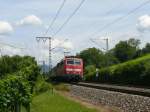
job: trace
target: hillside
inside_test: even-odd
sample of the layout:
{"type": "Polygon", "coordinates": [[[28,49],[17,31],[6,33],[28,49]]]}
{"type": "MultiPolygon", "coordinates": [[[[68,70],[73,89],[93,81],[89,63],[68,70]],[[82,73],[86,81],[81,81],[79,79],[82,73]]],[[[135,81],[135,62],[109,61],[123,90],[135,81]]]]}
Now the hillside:
{"type": "Polygon", "coordinates": [[[95,74],[97,73],[93,72],[91,73],[93,74],[86,76],[86,80],[89,81],[97,81],[103,83],[113,83],[126,84],[143,85],[150,85],[149,83],[150,79],[150,54],[147,55],[139,58],[138,58],[134,60],[128,61],[124,63],[119,64],[104,68],[100,69],[99,72],[99,76],[96,78],[95,74]]]}

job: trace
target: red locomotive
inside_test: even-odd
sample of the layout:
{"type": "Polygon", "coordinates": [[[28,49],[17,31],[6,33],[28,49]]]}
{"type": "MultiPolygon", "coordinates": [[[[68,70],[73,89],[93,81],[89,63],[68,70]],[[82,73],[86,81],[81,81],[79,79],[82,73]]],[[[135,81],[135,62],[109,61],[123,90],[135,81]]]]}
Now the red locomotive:
{"type": "Polygon", "coordinates": [[[72,56],[67,56],[63,59],[65,60],[63,60],[59,63],[57,65],[54,69],[54,73],[55,79],[59,80],[68,81],[78,81],[82,79],[83,77],[83,62],[81,58],[79,58],[72,56]]]}

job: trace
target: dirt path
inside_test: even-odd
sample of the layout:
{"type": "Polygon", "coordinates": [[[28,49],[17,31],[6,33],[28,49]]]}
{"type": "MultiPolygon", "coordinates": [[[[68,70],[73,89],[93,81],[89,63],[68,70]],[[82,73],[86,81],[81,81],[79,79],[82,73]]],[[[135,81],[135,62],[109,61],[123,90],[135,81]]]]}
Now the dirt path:
{"type": "Polygon", "coordinates": [[[60,92],[57,91],[59,94],[64,96],[70,100],[72,100],[76,102],[81,104],[82,105],[87,107],[88,108],[96,109],[98,112],[122,112],[118,109],[113,107],[104,106],[99,104],[95,104],[95,105],[90,103],[89,101],[83,98],[82,98],[72,95],[68,92],[62,92],[58,91],[60,92]]]}

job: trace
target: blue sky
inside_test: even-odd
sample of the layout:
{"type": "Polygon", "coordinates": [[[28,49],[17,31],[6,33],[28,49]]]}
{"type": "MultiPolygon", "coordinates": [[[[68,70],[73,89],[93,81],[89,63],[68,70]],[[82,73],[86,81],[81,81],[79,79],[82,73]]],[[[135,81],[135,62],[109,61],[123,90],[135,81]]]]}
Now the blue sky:
{"type": "MultiPolygon", "coordinates": [[[[105,47],[104,43],[101,39],[106,37],[110,37],[110,47],[112,47],[120,40],[124,40],[132,37],[141,39],[143,46],[145,42],[150,42],[149,34],[150,28],[150,3],[145,5],[134,13],[113,25],[103,30],[98,32],[93,35],[92,36],[93,32],[97,31],[107,24],[118,18],[123,16],[147,0],[86,0],[82,6],[69,22],[62,30],[61,32],[54,37],[53,46],[58,46],[65,39],[69,40],[59,47],[66,47],[73,54],[77,53],[86,48],[91,47],[100,47],[91,42],[88,38],[94,38],[101,47],[105,47]]],[[[2,50],[3,54],[11,54],[9,55],[18,54],[26,54],[34,56],[39,60],[44,60],[48,59],[48,50],[47,52],[48,47],[47,42],[45,46],[43,43],[37,44],[35,37],[38,36],[43,36],[44,31],[45,32],[48,25],[51,22],[63,0],[0,0],[0,42],[5,43],[13,44],[13,45],[27,48],[22,51],[12,48],[8,48],[8,46],[2,46],[2,50]]],[[[66,0],[66,2],[58,17],[56,21],[52,27],[55,32],[73,11],[77,6],[81,0],[66,0]]],[[[54,64],[63,57],[63,50],[59,50],[62,52],[56,52],[53,55],[53,62],[54,64]]],[[[47,36],[51,36],[53,33],[53,31],[49,31],[47,36]]]]}

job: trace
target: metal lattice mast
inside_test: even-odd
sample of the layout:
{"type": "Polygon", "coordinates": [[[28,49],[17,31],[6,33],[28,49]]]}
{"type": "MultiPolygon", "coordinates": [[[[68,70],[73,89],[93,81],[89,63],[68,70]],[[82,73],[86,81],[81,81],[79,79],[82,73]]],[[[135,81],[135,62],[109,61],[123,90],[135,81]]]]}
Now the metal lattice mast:
{"type": "Polygon", "coordinates": [[[103,39],[106,41],[106,52],[108,52],[109,48],[109,43],[108,38],[103,39]]]}
{"type": "Polygon", "coordinates": [[[52,51],[51,53],[52,50],[51,45],[52,47],[51,43],[52,45],[52,38],[50,36],[49,41],[49,70],[51,73],[52,67],[52,51]]]}
{"type": "Polygon", "coordinates": [[[52,66],[52,55],[51,50],[52,52],[52,46],[51,48],[52,44],[52,38],[50,37],[36,37],[36,40],[39,42],[41,39],[43,42],[47,42],[45,41],[49,40],[49,70],[51,74],[52,66]]]}

